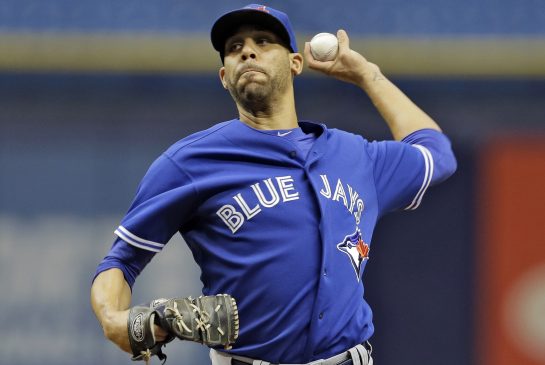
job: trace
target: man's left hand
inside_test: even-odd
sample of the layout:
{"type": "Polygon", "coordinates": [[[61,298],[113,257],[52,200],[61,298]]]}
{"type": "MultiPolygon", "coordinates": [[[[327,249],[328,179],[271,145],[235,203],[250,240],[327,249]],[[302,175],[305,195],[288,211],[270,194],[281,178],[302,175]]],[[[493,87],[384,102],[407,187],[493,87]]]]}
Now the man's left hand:
{"type": "Polygon", "coordinates": [[[367,79],[374,79],[380,72],[378,66],[370,62],[363,56],[350,48],[348,34],[343,30],[338,30],[337,35],[339,44],[339,48],[337,56],[333,61],[317,61],[311,54],[309,41],[305,43],[304,55],[310,69],[319,71],[343,81],[355,84],[362,87],[367,79]]]}

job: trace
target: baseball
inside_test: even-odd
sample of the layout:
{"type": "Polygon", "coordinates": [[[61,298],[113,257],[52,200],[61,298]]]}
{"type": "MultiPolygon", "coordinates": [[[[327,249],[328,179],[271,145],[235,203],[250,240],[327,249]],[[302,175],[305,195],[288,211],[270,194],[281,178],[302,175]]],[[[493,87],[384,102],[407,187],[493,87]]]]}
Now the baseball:
{"type": "Polygon", "coordinates": [[[337,37],[333,34],[329,33],[318,33],[311,39],[310,44],[311,53],[314,58],[319,61],[330,61],[334,60],[337,54],[338,50],[338,41],[337,37]]]}

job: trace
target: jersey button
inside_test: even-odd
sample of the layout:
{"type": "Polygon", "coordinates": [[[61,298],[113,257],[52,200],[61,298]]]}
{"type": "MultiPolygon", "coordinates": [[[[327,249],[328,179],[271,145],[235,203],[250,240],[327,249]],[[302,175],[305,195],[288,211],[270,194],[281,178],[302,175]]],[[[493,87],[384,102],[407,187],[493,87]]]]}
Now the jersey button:
{"type": "Polygon", "coordinates": [[[322,311],[319,315],[319,319],[323,319],[324,314],[322,311]]]}
{"type": "Polygon", "coordinates": [[[323,274],[325,276],[327,276],[327,269],[324,269],[323,274]]]}
{"type": "Polygon", "coordinates": [[[291,158],[295,158],[297,156],[297,152],[295,151],[291,151],[289,154],[289,155],[291,158]]]}

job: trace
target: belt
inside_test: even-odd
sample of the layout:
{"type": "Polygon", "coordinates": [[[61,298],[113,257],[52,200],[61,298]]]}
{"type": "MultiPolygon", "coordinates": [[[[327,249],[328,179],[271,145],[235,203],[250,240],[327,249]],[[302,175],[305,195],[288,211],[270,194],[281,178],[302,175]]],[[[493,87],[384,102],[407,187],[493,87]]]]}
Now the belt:
{"type": "MultiPolygon", "coordinates": [[[[252,365],[252,363],[248,363],[243,361],[237,360],[233,358],[231,361],[231,365],[252,365]]],[[[352,359],[347,359],[347,360],[334,364],[337,365],[354,365],[352,359]]]]}
{"type": "MultiPolygon", "coordinates": [[[[326,359],[316,360],[305,365],[372,365],[373,363],[371,356],[372,351],[372,347],[369,342],[365,342],[362,344],[354,347],[342,353],[326,359]]],[[[261,365],[261,364],[272,365],[283,365],[281,364],[271,364],[267,362],[236,356],[231,356],[231,365],[252,365],[256,364],[261,365]]]]}
{"type": "MultiPolygon", "coordinates": [[[[249,363],[234,359],[231,360],[231,365],[251,365],[253,364],[249,363]]],[[[352,365],[354,364],[352,360],[353,359],[350,359],[346,360],[336,364],[334,365],[352,365]]]]}

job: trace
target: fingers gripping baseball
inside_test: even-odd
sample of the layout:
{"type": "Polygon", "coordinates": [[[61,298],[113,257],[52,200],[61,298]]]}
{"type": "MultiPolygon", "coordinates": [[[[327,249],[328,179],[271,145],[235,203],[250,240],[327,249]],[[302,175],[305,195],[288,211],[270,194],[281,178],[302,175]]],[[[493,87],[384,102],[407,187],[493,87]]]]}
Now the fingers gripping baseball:
{"type": "Polygon", "coordinates": [[[319,71],[343,81],[359,84],[367,73],[372,72],[376,66],[367,61],[361,54],[351,49],[348,34],[343,30],[337,31],[338,47],[338,53],[336,59],[329,61],[320,61],[314,58],[311,51],[311,46],[309,42],[305,43],[305,48],[304,52],[309,68],[319,71]]]}

